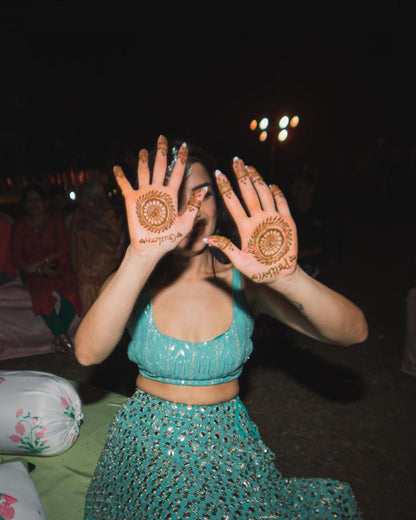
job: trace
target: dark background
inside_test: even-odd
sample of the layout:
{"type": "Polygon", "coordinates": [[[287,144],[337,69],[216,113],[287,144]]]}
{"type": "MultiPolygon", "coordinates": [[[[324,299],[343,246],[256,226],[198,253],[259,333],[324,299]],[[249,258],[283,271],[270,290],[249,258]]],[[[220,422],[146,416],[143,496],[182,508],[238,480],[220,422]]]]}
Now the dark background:
{"type": "MultiPolygon", "coordinates": [[[[277,465],[285,476],[331,477],[351,483],[366,520],[414,520],[416,507],[415,484],[416,451],[415,378],[400,371],[406,332],[406,300],[409,289],[415,286],[416,160],[414,126],[414,17],[397,1],[249,3],[246,8],[238,4],[133,4],[119,3],[106,7],[64,2],[32,2],[26,7],[0,7],[0,147],[2,179],[38,178],[79,169],[102,168],[110,180],[112,165],[119,162],[130,171],[139,147],[153,147],[159,134],[199,142],[217,157],[220,168],[229,173],[232,156],[238,155],[286,189],[295,170],[310,169],[318,179],[320,203],[334,223],[332,253],[321,266],[320,280],[348,297],[363,309],[369,324],[369,340],[347,349],[319,343],[261,323],[255,341],[255,353],[247,366],[242,383],[244,400],[266,443],[277,455],[277,465]],[[276,146],[272,173],[270,145],[259,143],[249,129],[251,118],[266,115],[276,119],[285,112],[297,113],[302,121],[286,142],[276,146]]],[[[56,353],[2,362],[2,369],[39,369],[129,395],[137,368],[127,364],[123,343],[106,362],[96,367],[80,367],[73,358],[56,353]]]]}
{"type": "Polygon", "coordinates": [[[110,176],[114,162],[126,166],[143,146],[151,148],[161,133],[199,143],[217,157],[220,167],[227,173],[234,154],[257,166],[265,176],[284,185],[291,172],[306,166],[317,169],[323,186],[353,185],[365,203],[382,200],[386,191],[402,206],[410,190],[402,188],[414,182],[411,165],[414,142],[411,67],[411,33],[405,29],[406,14],[399,1],[343,3],[282,2],[237,5],[214,4],[148,5],[119,3],[110,7],[91,7],[61,2],[30,2],[28,7],[2,7],[0,31],[1,95],[1,151],[3,176],[41,176],[64,171],[100,167],[110,176]],[[286,142],[277,144],[271,173],[271,143],[260,143],[248,127],[252,118],[266,116],[275,122],[285,113],[300,115],[301,123],[286,142]]]}

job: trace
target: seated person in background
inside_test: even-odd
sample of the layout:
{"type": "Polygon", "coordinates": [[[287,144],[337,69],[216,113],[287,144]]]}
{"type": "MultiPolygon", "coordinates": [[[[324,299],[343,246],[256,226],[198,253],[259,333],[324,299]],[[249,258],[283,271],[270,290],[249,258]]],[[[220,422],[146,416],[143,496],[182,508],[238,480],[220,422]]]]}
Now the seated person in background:
{"type": "Polygon", "coordinates": [[[72,349],[72,341],[67,332],[76,313],[81,315],[81,302],[78,295],[76,277],[70,263],[69,254],[69,243],[66,229],[62,218],[55,212],[48,212],[47,194],[41,186],[33,184],[28,186],[23,190],[21,198],[26,214],[19,218],[14,225],[12,232],[12,254],[14,262],[22,277],[23,282],[31,297],[34,314],[41,316],[55,337],[54,347],[58,351],[68,351],[72,349]],[[60,307],[58,313],[56,307],[58,302],[60,307]]]}
{"type": "Polygon", "coordinates": [[[79,292],[83,307],[84,313],[89,309],[96,298],[103,283],[109,275],[117,266],[121,252],[121,227],[115,212],[110,205],[107,198],[102,184],[97,181],[89,181],[81,186],[79,194],[79,207],[69,216],[68,223],[72,264],[77,276],[79,292]]]}
{"type": "Polygon", "coordinates": [[[10,246],[11,224],[4,214],[0,213],[0,286],[10,281],[15,278],[16,274],[16,270],[13,263],[12,259],[10,246]]]}
{"type": "Polygon", "coordinates": [[[69,206],[69,198],[67,193],[65,189],[62,185],[52,185],[49,190],[49,208],[50,212],[55,211],[60,214],[63,218],[65,223],[71,214],[71,209],[69,206]]]}

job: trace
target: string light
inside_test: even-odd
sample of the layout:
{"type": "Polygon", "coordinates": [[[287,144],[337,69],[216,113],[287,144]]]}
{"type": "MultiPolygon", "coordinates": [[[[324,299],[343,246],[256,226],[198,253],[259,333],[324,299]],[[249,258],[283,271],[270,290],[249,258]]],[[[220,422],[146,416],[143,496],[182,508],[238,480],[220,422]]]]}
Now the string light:
{"type": "MultiPolygon", "coordinates": [[[[285,141],[289,137],[288,126],[294,128],[298,126],[300,119],[298,115],[290,117],[287,115],[283,115],[280,119],[277,127],[269,127],[275,130],[281,129],[276,136],[277,140],[281,142],[285,141]]],[[[255,118],[251,121],[249,126],[252,131],[259,129],[260,131],[259,136],[259,140],[264,143],[268,138],[268,133],[266,130],[269,126],[269,120],[267,117],[263,117],[259,123],[255,118]]]]}

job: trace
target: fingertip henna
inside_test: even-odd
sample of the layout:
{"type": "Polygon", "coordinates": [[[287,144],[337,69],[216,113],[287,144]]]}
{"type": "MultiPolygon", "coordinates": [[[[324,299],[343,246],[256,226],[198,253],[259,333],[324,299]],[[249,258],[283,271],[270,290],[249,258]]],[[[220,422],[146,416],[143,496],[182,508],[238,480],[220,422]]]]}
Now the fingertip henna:
{"type": "Polygon", "coordinates": [[[275,196],[285,199],[285,197],[283,193],[279,187],[275,184],[273,184],[269,186],[271,193],[275,196]]]}
{"type": "Polygon", "coordinates": [[[234,169],[238,181],[244,184],[248,181],[249,177],[249,175],[246,167],[245,166],[243,161],[237,157],[234,157],[233,161],[234,169]]]}
{"type": "Polygon", "coordinates": [[[117,179],[124,179],[126,178],[124,173],[120,166],[117,165],[113,167],[113,171],[114,175],[117,179]]]}
{"type": "Polygon", "coordinates": [[[148,163],[149,155],[148,151],[145,149],[141,149],[139,152],[139,161],[142,163],[146,164],[148,163]]]}
{"type": "Polygon", "coordinates": [[[209,187],[205,186],[196,191],[192,193],[192,194],[188,202],[188,211],[192,212],[199,209],[202,203],[203,198],[207,192],[209,187]]]}
{"type": "Polygon", "coordinates": [[[218,170],[216,171],[217,183],[220,194],[224,197],[231,198],[232,192],[232,188],[231,184],[227,178],[218,170]],[[217,172],[219,172],[218,176],[217,172]]]}
{"type": "Polygon", "coordinates": [[[247,168],[248,172],[248,173],[253,184],[257,184],[264,185],[264,179],[256,169],[256,168],[250,166],[250,167],[247,168]]]}
{"type": "Polygon", "coordinates": [[[213,235],[208,238],[212,241],[212,245],[223,251],[231,245],[231,240],[225,237],[216,235],[213,235]]]}
{"type": "Polygon", "coordinates": [[[177,159],[179,160],[182,165],[184,165],[187,163],[188,157],[188,148],[186,143],[183,143],[180,148],[177,155],[177,159]]]}
{"type": "Polygon", "coordinates": [[[158,138],[157,145],[157,151],[161,153],[163,156],[167,156],[168,150],[168,142],[166,137],[162,135],[158,138]]]}

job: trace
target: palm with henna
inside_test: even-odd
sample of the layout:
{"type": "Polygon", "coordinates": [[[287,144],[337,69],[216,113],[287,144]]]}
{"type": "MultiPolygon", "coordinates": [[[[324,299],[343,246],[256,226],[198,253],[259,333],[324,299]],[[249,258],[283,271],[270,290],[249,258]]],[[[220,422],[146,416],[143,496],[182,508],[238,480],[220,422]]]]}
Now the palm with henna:
{"type": "Polygon", "coordinates": [[[134,190],[119,166],[114,167],[114,174],[125,200],[126,209],[131,246],[138,252],[160,257],[176,247],[180,240],[190,232],[197,212],[206,193],[206,189],[202,188],[194,193],[188,202],[186,209],[179,216],[178,209],[178,193],[184,173],[188,155],[188,150],[186,144],[182,145],[178,152],[177,160],[169,180],[165,184],[165,178],[167,163],[168,142],[162,135],[158,140],[155,162],[152,177],[150,174],[147,150],[143,149],[139,152],[138,169],[138,189],[134,190]]]}
{"type": "Polygon", "coordinates": [[[226,237],[216,236],[208,237],[207,242],[211,245],[220,248],[240,272],[257,283],[271,283],[282,277],[288,276],[294,273],[296,269],[298,252],[296,226],[291,216],[287,202],[283,194],[277,186],[273,185],[269,188],[254,167],[246,167],[241,159],[235,158],[233,164],[233,169],[237,178],[240,191],[247,210],[243,207],[226,176],[217,171],[217,183],[225,204],[236,224],[241,240],[241,250],[226,237]]]}

